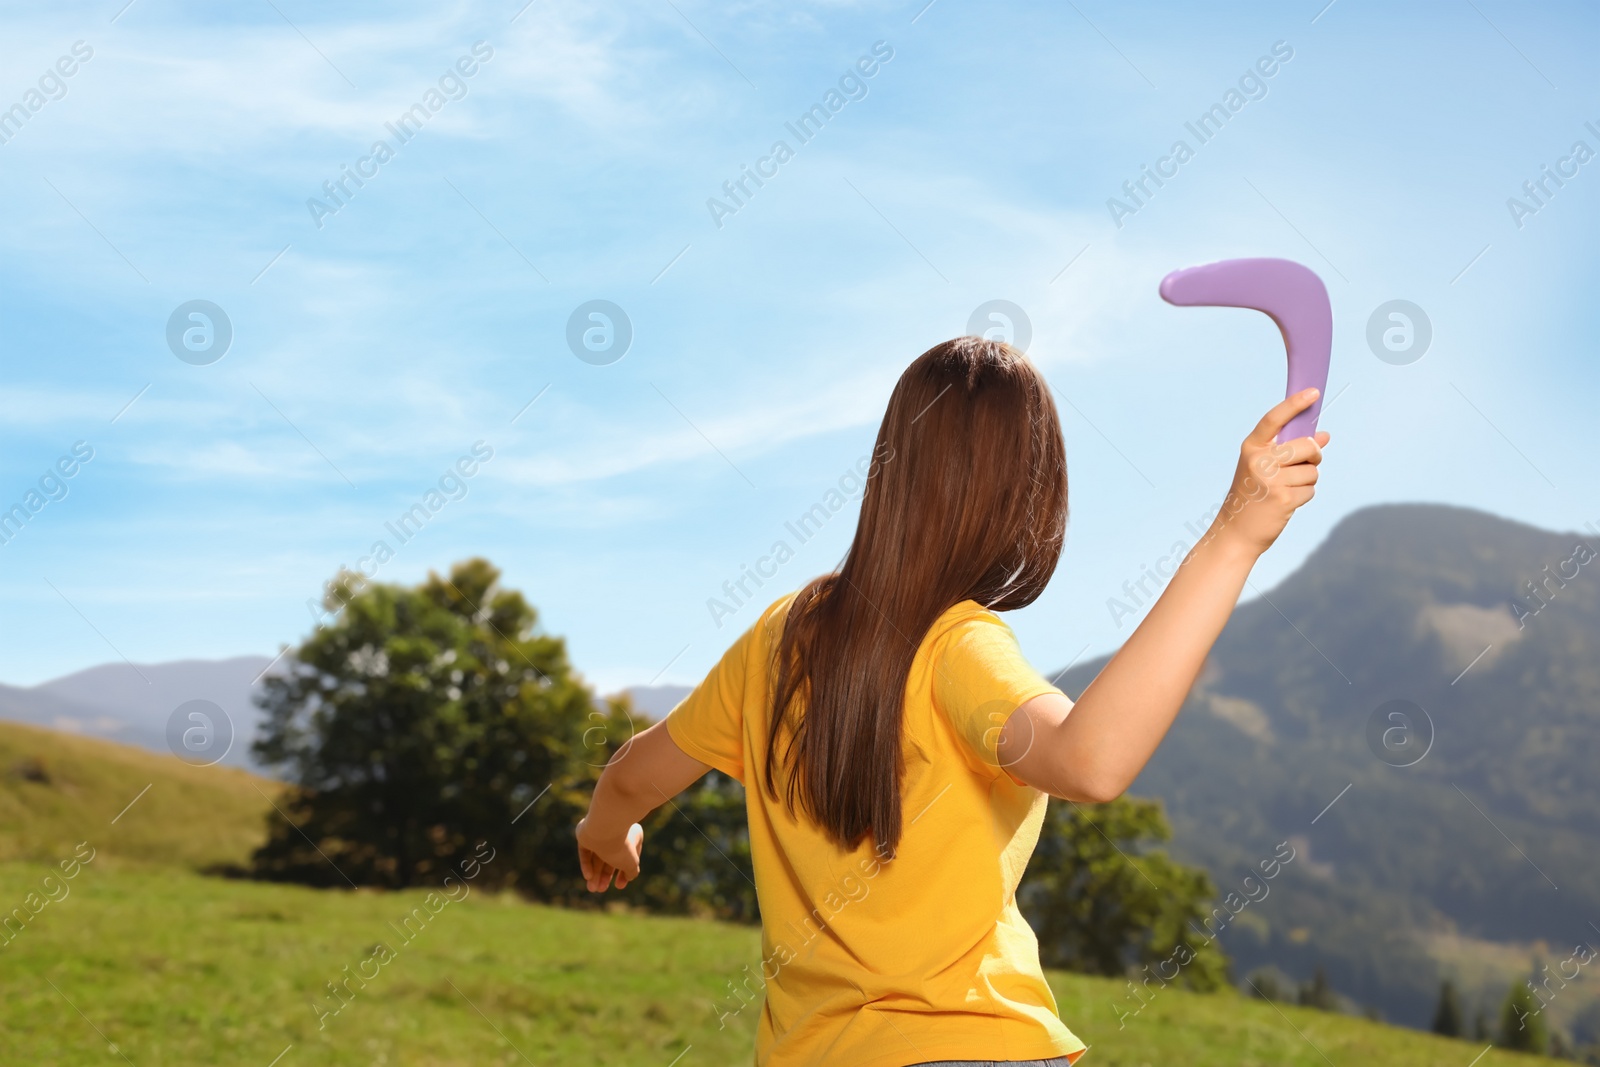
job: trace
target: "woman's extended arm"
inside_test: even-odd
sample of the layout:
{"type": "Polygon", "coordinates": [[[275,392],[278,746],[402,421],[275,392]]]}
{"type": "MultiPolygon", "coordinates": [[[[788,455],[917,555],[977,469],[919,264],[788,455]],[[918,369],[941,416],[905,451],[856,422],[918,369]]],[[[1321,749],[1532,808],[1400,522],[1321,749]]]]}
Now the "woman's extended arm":
{"type": "Polygon", "coordinates": [[[711,767],[684,753],[669,736],[664,719],[641,732],[620,748],[605,767],[594,791],[587,816],[577,825],[580,865],[589,891],[605,891],[614,876],[619,889],[638,876],[642,841],[641,820],[704,775],[711,767]]]}
{"type": "Polygon", "coordinates": [[[1269,411],[1243,444],[1232,487],[1205,537],[1190,551],[1149,614],[1074,704],[1056,693],[1029,700],[1008,717],[998,742],[1000,762],[1014,777],[1064,799],[1106,803],[1123,792],[1143,768],[1170,727],[1232,611],[1254,562],[1283,530],[1295,510],[1312,498],[1326,433],[1277,445],[1274,438],[1293,416],[1315,401],[1316,389],[1295,394],[1269,411]]]}

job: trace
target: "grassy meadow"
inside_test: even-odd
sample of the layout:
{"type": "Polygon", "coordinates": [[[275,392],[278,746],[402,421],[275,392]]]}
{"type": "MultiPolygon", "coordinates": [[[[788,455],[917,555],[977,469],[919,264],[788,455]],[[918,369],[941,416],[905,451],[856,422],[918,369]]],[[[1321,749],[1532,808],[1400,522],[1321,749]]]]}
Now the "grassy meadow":
{"type": "MultiPolygon", "coordinates": [[[[752,1061],[755,1006],[718,1026],[730,983],[760,957],[756,930],[701,920],[561,910],[477,891],[455,901],[416,892],[326,891],[225,879],[200,873],[201,867],[242,861],[262,835],[272,784],[232,770],[189,768],[167,757],[0,723],[0,910],[23,913],[0,937],[0,1063],[277,1066],[470,1064],[745,1065],[752,1061]],[[336,1001],[326,986],[362,973],[373,976],[336,1001]]],[[[1117,1008],[1130,1004],[1121,981],[1057,973],[1052,977],[1062,1016],[1091,1046],[1087,1065],[1451,1067],[1504,1067],[1556,1062],[1483,1048],[1352,1018],[1240,997],[1162,991],[1119,1028],[1117,1008]]]]}

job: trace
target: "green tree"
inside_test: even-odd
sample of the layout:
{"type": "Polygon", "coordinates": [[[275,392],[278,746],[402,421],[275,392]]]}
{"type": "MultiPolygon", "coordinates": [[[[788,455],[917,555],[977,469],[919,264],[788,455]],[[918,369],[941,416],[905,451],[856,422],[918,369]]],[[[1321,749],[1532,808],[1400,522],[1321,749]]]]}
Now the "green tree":
{"type": "Polygon", "coordinates": [[[1211,915],[1206,906],[1216,893],[1205,871],[1182,866],[1150,845],[1170,839],[1170,830],[1157,802],[1124,797],[1106,805],[1085,806],[1052,799],[1029,871],[1018,888],[1019,906],[1037,934],[1043,964],[1102,975],[1146,974],[1199,991],[1213,991],[1228,983],[1227,959],[1216,940],[1202,925],[1211,915]]]}
{"type": "Polygon", "coordinates": [[[624,891],[624,897],[655,913],[696,915],[739,922],[759,922],[743,786],[713,770],[687,791],[654,813],[646,823],[640,877],[624,891]]]}
{"type": "Polygon", "coordinates": [[[1465,1035],[1464,1018],[1456,989],[1451,979],[1444,979],[1441,984],[1438,1002],[1431,1026],[1432,1032],[1443,1036],[1459,1038],[1465,1035]]]}
{"type": "Polygon", "coordinates": [[[1542,1006],[1525,981],[1519,980],[1513,983],[1502,1006],[1497,1044],[1508,1049],[1538,1053],[1545,1053],[1548,1043],[1548,1030],[1541,1011],[1542,1006]]]}
{"type": "Polygon", "coordinates": [[[368,884],[398,887],[438,881],[483,841],[495,850],[479,884],[514,885],[544,899],[573,896],[579,887],[571,840],[584,789],[614,743],[626,738],[626,706],[600,705],[572,673],[561,639],[535,633],[536,613],[520,594],[500,587],[498,569],[476,558],[412,587],[368,583],[359,575],[343,571],[329,586],[326,605],[338,618],[310,635],[286,661],[284,674],[268,676],[260,702],[267,715],[253,751],[266,763],[284,768],[293,785],[272,818],[269,841],[253,856],[256,875],[325,885],[368,884]]]}
{"type": "Polygon", "coordinates": [[[1247,976],[1246,982],[1252,996],[1269,1001],[1286,1001],[1292,999],[1292,984],[1277,967],[1268,965],[1256,969],[1247,976]]]}
{"type": "MultiPolygon", "coordinates": [[[[585,892],[577,866],[573,830],[601,768],[645,725],[624,697],[599,703],[572,671],[561,639],[536,632],[537,614],[520,593],[499,586],[500,571],[476,558],[412,587],[366,583],[359,574],[342,573],[329,585],[325,605],[336,621],[310,635],[286,662],[285,673],[268,677],[260,702],[268,714],[254,750],[266,763],[284,768],[292,784],[270,819],[270,838],[252,859],[256,876],[326,886],[436,884],[484,841],[495,857],[478,869],[478,885],[512,887],[536,900],[595,907],[601,901],[585,892]]],[[[640,879],[617,899],[647,910],[754,922],[757,916],[742,787],[713,772],[650,817],[640,879]]]]}
{"type": "Polygon", "coordinates": [[[1317,966],[1314,971],[1311,981],[1301,986],[1298,1000],[1300,1005],[1326,1011],[1339,1011],[1338,994],[1333,990],[1323,967],[1317,966]]]}

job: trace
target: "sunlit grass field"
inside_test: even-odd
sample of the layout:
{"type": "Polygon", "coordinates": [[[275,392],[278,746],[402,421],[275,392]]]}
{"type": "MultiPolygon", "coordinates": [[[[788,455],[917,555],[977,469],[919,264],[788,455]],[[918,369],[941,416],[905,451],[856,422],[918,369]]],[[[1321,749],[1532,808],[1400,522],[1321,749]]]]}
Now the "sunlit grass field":
{"type": "MultiPolygon", "coordinates": [[[[271,784],[236,772],[192,769],[162,757],[10,726],[0,728],[0,910],[24,913],[0,934],[0,1063],[179,1065],[380,1065],[559,1064],[702,1067],[752,1063],[755,1007],[718,1023],[731,1000],[728,985],[761,957],[756,930],[706,921],[555,909],[478,891],[452,902],[441,894],[322,891],[209,877],[195,866],[241,860],[261,833],[271,784]],[[59,866],[85,840],[95,855],[68,880],[59,866]],[[15,772],[30,755],[46,767],[47,783],[15,772]]],[[[1160,991],[1143,1011],[1119,1024],[1118,1009],[1130,1005],[1122,982],[1061,973],[1052,977],[1062,1016],[1092,1047],[1086,1065],[1467,1067],[1482,1048],[1342,1016],[1239,997],[1160,991]]],[[[1476,1067],[1557,1062],[1491,1050],[1476,1067]]]]}

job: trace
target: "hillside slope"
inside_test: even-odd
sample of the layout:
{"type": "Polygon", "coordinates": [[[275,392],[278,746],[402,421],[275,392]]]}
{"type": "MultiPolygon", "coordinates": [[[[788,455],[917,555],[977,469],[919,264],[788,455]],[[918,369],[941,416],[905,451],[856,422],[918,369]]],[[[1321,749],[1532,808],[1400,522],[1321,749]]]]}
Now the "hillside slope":
{"type": "Polygon", "coordinates": [[[52,863],[71,854],[76,843],[86,841],[111,863],[123,860],[201,868],[217,864],[243,863],[265,836],[270,800],[282,786],[233,767],[190,767],[177,759],[110,742],[12,723],[0,723],[0,861],[31,860],[52,863]]]}
{"type": "MultiPolygon", "coordinates": [[[[1600,625],[1600,561],[1570,565],[1537,601],[1526,584],[1555,574],[1585,535],[1552,533],[1462,508],[1397,504],[1354,512],[1287,580],[1236,610],[1180,720],[1130,792],[1163,799],[1175,831],[1173,854],[1206,867],[1226,893],[1281,841],[1292,840],[1301,852],[1267,901],[1255,906],[1222,939],[1244,969],[1270,961],[1300,978],[1325,964],[1336,988],[1413,1025],[1425,1025],[1437,991],[1438,967],[1429,945],[1452,933],[1487,942],[1546,943],[1545,959],[1553,965],[1598,936],[1589,921],[1600,914],[1600,625]]],[[[1069,694],[1079,694],[1102,664],[1100,660],[1072,669],[1060,683],[1069,694]]],[[[1551,1008],[1558,1016],[1579,1005],[1574,994],[1551,1008]]]]}

